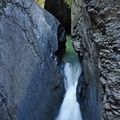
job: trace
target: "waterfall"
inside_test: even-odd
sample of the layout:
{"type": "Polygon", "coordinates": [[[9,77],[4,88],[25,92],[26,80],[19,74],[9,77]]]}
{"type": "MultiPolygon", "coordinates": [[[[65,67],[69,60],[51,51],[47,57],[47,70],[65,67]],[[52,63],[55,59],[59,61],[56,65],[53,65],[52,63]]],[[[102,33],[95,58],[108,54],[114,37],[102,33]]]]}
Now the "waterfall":
{"type": "Polygon", "coordinates": [[[66,91],[63,102],[60,108],[59,114],[55,120],[82,120],[80,108],[79,102],[78,104],[76,94],[77,90],[77,86],[79,77],[81,74],[82,70],[81,66],[79,62],[78,56],[73,47],[71,37],[69,36],[67,36],[66,51],[65,55],[64,56],[63,61],[65,62],[64,71],[64,77],[65,75],[64,79],[65,91],[66,91]]]}
{"type": "Polygon", "coordinates": [[[66,91],[64,99],[60,109],[58,117],[57,116],[56,120],[82,120],[80,109],[79,103],[77,101],[76,94],[76,90],[78,82],[78,80],[82,70],[81,71],[81,67],[79,63],[70,64],[72,63],[66,63],[64,69],[65,78],[64,79],[65,89],[66,91]]]}

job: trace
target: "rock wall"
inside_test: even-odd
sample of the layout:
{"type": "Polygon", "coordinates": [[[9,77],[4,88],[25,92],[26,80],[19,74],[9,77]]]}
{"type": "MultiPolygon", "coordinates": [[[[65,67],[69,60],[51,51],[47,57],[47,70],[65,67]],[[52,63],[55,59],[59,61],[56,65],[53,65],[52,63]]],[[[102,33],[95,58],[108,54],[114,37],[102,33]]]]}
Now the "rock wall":
{"type": "Polygon", "coordinates": [[[45,0],[45,9],[51,13],[58,19],[65,29],[68,34],[72,33],[71,32],[71,0],[55,0],[57,1],[53,0],[45,0]]]}
{"type": "Polygon", "coordinates": [[[102,89],[103,105],[103,119],[108,120],[119,120],[120,118],[120,33],[120,0],[100,0],[98,1],[92,0],[88,2],[87,3],[87,10],[90,16],[91,21],[92,25],[92,28],[94,32],[95,42],[96,42],[99,49],[100,59],[99,69],[100,75],[100,80],[102,89]]]}
{"type": "Polygon", "coordinates": [[[73,42],[75,49],[78,53],[81,61],[82,62],[83,72],[83,79],[81,78],[79,82],[78,91],[79,92],[78,97],[78,101],[80,101],[81,108],[83,120],[101,120],[101,101],[99,85],[99,80],[98,63],[98,59],[99,57],[96,44],[94,41],[93,32],[90,18],[87,11],[86,10],[84,2],[81,0],[75,0],[77,1],[73,1],[72,6],[72,34],[73,42]]]}
{"type": "Polygon", "coordinates": [[[0,17],[0,120],[53,120],[61,104],[64,90],[63,81],[62,75],[60,71],[60,66],[58,66],[58,59],[56,55],[57,51],[64,49],[64,47],[60,47],[65,41],[65,33],[59,22],[51,15],[46,11],[40,8],[34,1],[30,0],[29,1],[23,0],[11,0],[9,2],[5,1],[3,6],[3,0],[0,8],[1,12],[0,17]]]}
{"type": "MultiPolygon", "coordinates": [[[[120,34],[119,36],[120,30],[120,0],[83,0],[84,3],[81,5],[82,1],[78,0],[75,2],[73,4],[75,3],[76,7],[74,7],[72,11],[74,11],[75,15],[76,16],[72,16],[73,22],[73,31],[75,31],[73,35],[75,48],[79,53],[80,50],[80,55],[81,55],[85,56],[86,52],[91,53],[87,58],[87,60],[91,63],[87,63],[87,65],[92,64],[91,58],[91,54],[92,54],[92,58],[94,61],[98,61],[98,63],[96,63],[96,67],[98,64],[100,76],[100,80],[102,95],[102,104],[103,102],[102,109],[102,118],[105,120],[119,120],[120,118],[120,66],[120,34]],[[99,54],[99,57],[94,57],[96,56],[95,54],[97,50],[99,54]],[[94,46],[94,44],[96,44],[96,48],[92,46],[94,46]],[[81,46],[82,50],[80,48],[81,46]],[[81,8],[80,10],[78,9],[81,8]],[[87,38],[87,43],[86,41],[87,38]]],[[[93,68],[89,70],[93,72],[91,73],[95,73],[93,68]]]]}

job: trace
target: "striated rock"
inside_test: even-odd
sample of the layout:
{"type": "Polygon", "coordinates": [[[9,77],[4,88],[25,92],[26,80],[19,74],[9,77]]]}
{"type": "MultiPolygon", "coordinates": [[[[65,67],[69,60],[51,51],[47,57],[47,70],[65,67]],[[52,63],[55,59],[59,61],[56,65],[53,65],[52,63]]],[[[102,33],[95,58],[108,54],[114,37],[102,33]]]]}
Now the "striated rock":
{"type": "Polygon", "coordinates": [[[5,6],[1,5],[0,10],[1,10],[0,21],[0,120],[17,120],[15,119],[24,120],[53,120],[56,114],[59,109],[60,103],[62,102],[62,98],[64,90],[63,81],[62,75],[60,71],[60,66],[58,66],[58,62],[57,53],[59,51],[64,51],[65,34],[64,30],[59,23],[54,17],[44,10],[38,7],[38,5],[34,1],[30,0],[29,1],[23,0],[11,0],[5,3],[5,6]],[[63,47],[60,46],[63,45],[63,47]]]}
{"type": "Polygon", "coordinates": [[[118,0],[97,0],[99,1],[94,0],[90,0],[87,4],[86,8],[89,13],[92,25],[93,33],[95,38],[95,42],[96,42],[99,49],[100,59],[99,69],[100,75],[100,80],[102,89],[103,105],[103,119],[106,120],[119,120],[120,118],[120,74],[120,13],[120,1],[118,0]],[[108,105],[109,103],[109,106],[105,106],[108,105]]]}
{"type": "Polygon", "coordinates": [[[45,9],[51,13],[58,19],[65,29],[68,34],[72,33],[71,32],[71,0],[55,0],[57,1],[53,0],[45,0],[45,9]]]}
{"type": "Polygon", "coordinates": [[[71,8],[72,14],[72,34],[73,42],[75,49],[78,53],[80,59],[82,63],[83,71],[83,78],[80,79],[78,89],[79,94],[78,95],[78,100],[80,101],[82,114],[83,120],[101,120],[101,101],[100,92],[99,81],[98,63],[98,59],[99,57],[96,44],[94,40],[93,32],[90,18],[88,13],[86,10],[84,2],[81,0],[74,0],[72,4],[72,10],[71,8]]]}

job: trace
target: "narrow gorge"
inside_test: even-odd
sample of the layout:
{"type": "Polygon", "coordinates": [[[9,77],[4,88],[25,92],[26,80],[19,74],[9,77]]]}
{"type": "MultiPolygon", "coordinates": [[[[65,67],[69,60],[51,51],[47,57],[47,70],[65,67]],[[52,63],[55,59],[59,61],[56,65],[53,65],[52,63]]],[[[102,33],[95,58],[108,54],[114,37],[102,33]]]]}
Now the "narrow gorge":
{"type": "Polygon", "coordinates": [[[64,64],[64,78],[65,94],[64,99],[61,105],[58,117],[54,120],[82,120],[81,112],[80,107],[80,105],[77,100],[77,89],[78,81],[82,72],[82,68],[77,54],[74,49],[72,45],[72,41],[70,36],[69,35],[66,45],[66,52],[63,58],[64,64]]]}
{"type": "Polygon", "coordinates": [[[120,34],[120,0],[0,0],[0,120],[120,120],[120,34]]]}

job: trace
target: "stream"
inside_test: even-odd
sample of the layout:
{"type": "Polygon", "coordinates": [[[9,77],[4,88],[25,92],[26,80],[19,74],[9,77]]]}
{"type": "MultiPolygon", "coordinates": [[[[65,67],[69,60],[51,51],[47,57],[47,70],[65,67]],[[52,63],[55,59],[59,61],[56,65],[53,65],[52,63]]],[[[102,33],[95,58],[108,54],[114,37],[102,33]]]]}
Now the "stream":
{"type": "Polygon", "coordinates": [[[70,37],[68,37],[68,40],[66,44],[67,48],[66,49],[66,53],[64,57],[64,63],[65,61],[64,70],[64,81],[65,89],[66,93],[65,94],[64,99],[60,108],[59,114],[57,118],[54,120],[82,120],[80,108],[79,102],[78,104],[76,95],[78,80],[81,74],[82,70],[81,65],[80,65],[78,57],[72,46],[72,42],[70,41],[70,37]]]}

